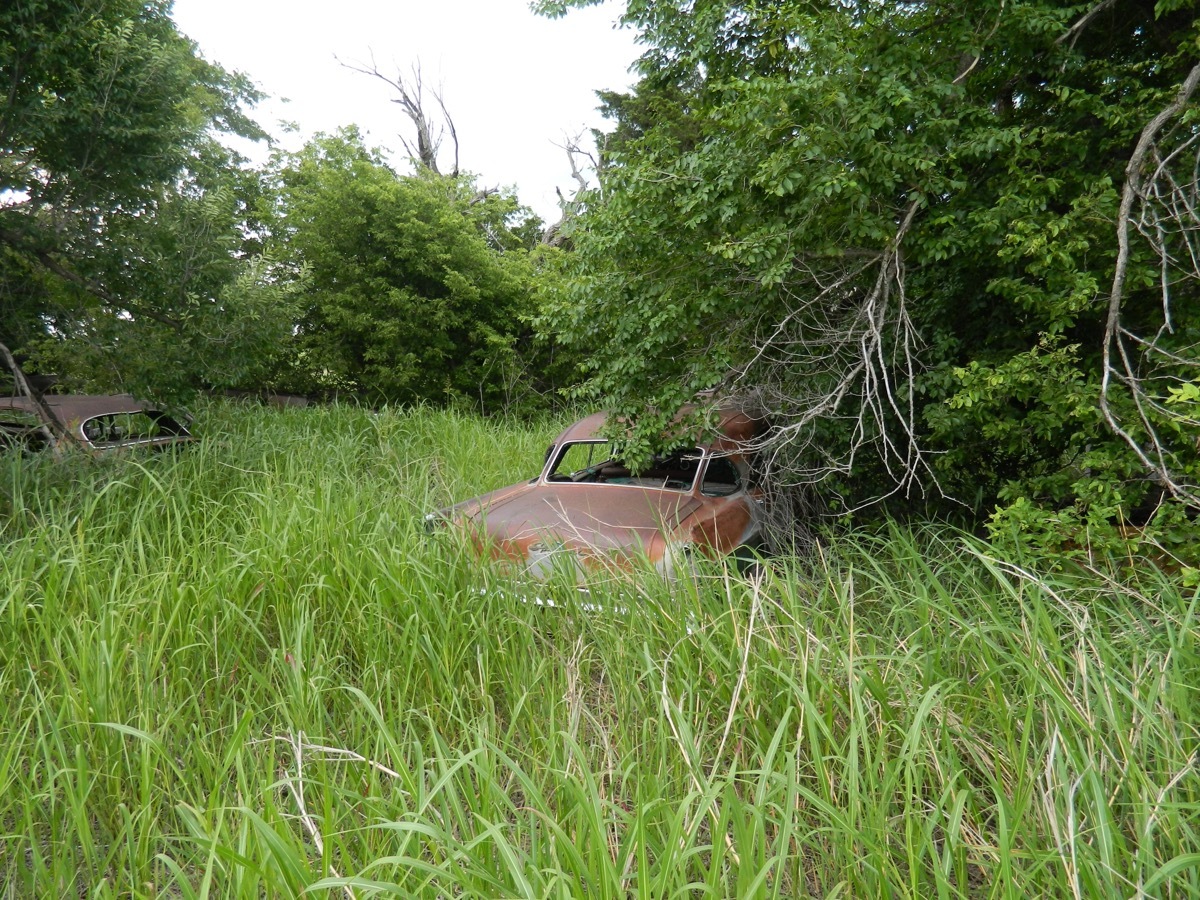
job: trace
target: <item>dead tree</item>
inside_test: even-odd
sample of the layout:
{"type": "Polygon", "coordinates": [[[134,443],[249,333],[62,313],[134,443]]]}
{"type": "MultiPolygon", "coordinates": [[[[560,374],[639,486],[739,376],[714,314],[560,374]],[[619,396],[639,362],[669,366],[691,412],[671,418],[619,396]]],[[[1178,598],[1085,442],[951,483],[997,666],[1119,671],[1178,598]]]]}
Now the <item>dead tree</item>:
{"type": "Polygon", "coordinates": [[[453,166],[449,174],[451,178],[459,175],[459,144],[456,129],[439,90],[431,92],[440,114],[441,123],[434,123],[425,107],[425,88],[419,63],[413,65],[408,76],[398,71],[395,77],[390,77],[381,72],[372,55],[370,64],[339,62],[344,68],[376,78],[391,88],[398,95],[392,98],[412,123],[416,131],[415,147],[402,134],[400,138],[408,155],[421,166],[434,174],[442,174],[437,159],[443,140],[448,133],[453,149],[453,166]]]}
{"type": "Polygon", "coordinates": [[[790,481],[810,485],[837,473],[850,473],[858,453],[870,447],[881,461],[894,486],[888,494],[922,492],[928,483],[941,493],[934,470],[918,436],[919,409],[915,393],[920,341],[908,312],[903,244],[920,206],[914,200],[902,213],[895,235],[881,251],[848,251],[835,257],[804,257],[794,260],[797,278],[788,312],[777,321],[760,321],[751,325],[755,354],[730,377],[722,389],[769,413],[774,423],[758,447],[770,458],[786,451],[790,481]],[[822,444],[815,426],[831,420],[850,420],[850,445],[835,450],[822,444]],[[813,464],[797,468],[798,459],[812,459],[813,464]]]}
{"type": "Polygon", "coordinates": [[[1176,333],[1172,310],[1177,292],[1188,291],[1194,299],[1200,279],[1200,130],[1185,116],[1200,81],[1199,63],[1181,84],[1174,99],[1146,125],[1128,163],[1117,223],[1118,255],[1109,300],[1103,350],[1103,368],[1100,406],[1108,426],[1130,446],[1151,476],[1170,495],[1193,505],[1200,505],[1200,486],[1185,481],[1180,475],[1178,461],[1200,454],[1200,415],[1190,412],[1185,387],[1200,384],[1200,345],[1182,345],[1176,333]],[[1144,241],[1158,258],[1161,313],[1154,333],[1136,333],[1126,323],[1127,284],[1137,237],[1144,241]]]}
{"type": "Polygon", "coordinates": [[[601,164],[597,156],[583,146],[583,136],[580,132],[560,147],[566,152],[571,170],[571,175],[576,185],[569,198],[564,195],[561,189],[555,187],[561,216],[558,221],[547,226],[542,234],[541,243],[547,246],[562,246],[568,241],[565,229],[580,213],[583,203],[583,195],[589,190],[590,185],[584,172],[587,168],[600,175],[601,164]]]}

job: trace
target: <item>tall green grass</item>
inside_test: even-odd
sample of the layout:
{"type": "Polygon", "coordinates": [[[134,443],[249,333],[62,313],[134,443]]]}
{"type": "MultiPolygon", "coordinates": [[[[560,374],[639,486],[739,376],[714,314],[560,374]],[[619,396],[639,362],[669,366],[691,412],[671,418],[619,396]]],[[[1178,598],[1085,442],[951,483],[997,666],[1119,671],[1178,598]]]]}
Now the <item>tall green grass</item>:
{"type": "Polygon", "coordinates": [[[1134,582],[1000,558],[987,546],[947,531],[858,536],[778,566],[760,584],[709,571],[695,582],[668,586],[649,578],[597,587],[584,610],[567,585],[551,585],[555,608],[523,601],[531,592],[478,562],[451,537],[424,534],[423,512],[533,473],[557,426],[491,422],[430,410],[372,412],[342,407],[279,411],[217,405],[203,411],[201,444],[175,456],[66,462],[0,457],[0,486],[9,506],[0,528],[0,897],[420,896],[425,897],[1200,897],[1197,594],[1151,572],[1134,582]]]}

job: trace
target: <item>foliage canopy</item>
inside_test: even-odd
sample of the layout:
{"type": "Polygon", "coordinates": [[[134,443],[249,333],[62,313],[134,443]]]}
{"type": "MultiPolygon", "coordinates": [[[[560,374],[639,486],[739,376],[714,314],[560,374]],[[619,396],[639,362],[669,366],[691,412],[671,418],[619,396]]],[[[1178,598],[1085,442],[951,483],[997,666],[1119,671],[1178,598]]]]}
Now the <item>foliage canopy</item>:
{"type": "MultiPolygon", "coordinates": [[[[1149,515],[1164,491],[1185,497],[1199,481],[1194,410],[1164,402],[1170,388],[1196,384],[1200,315],[1188,222],[1174,241],[1141,240],[1132,248],[1117,340],[1125,340],[1135,376],[1106,394],[1113,420],[1129,422],[1134,442],[1155,440],[1173,482],[1156,485],[1130,444],[1115,435],[1101,407],[1109,301],[1118,254],[1117,228],[1130,154],[1151,117],[1171,103],[1198,57],[1195,3],[1100,2],[1091,6],[1040,0],[900,4],[635,0],[624,17],[647,47],[634,93],[604,97],[617,126],[607,145],[601,182],[572,237],[577,252],[565,262],[569,290],[547,320],[567,341],[596,348],[587,391],[640,423],[631,441],[646,447],[679,405],[712,386],[755,394],[780,423],[775,445],[798,480],[822,480],[845,509],[878,497],[943,504],[947,495],[983,511],[998,504],[1055,539],[1074,538],[1094,524],[1149,515]]],[[[1173,152],[1194,195],[1195,110],[1186,102],[1162,139],[1156,165],[1173,152]]],[[[550,15],[585,3],[543,2],[550,15]]]]}
{"type": "Polygon", "coordinates": [[[421,167],[412,175],[399,176],[351,129],[332,136],[319,136],[297,153],[281,159],[273,233],[279,258],[308,275],[295,350],[298,387],[319,391],[339,390],[369,399],[396,402],[463,400],[488,408],[513,400],[529,359],[532,267],[521,212],[513,196],[476,190],[469,176],[442,176],[421,167]]]}
{"type": "Polygon", "coordinates": [[[287,325],[287,289],[269,277],[269,266],[258,258],[251,204],[256,180],[241,170],[242,160],[217,142],[222,134],[265,137],[243,110],[260,96],[246,78],[201,59],[194,44],[176,29],[166,0],[17,0],[0,8],[0,321],[0,340],[50,368],[100,386],[179,394],[199,383],[228,384],[251,377],[287,325]]]}

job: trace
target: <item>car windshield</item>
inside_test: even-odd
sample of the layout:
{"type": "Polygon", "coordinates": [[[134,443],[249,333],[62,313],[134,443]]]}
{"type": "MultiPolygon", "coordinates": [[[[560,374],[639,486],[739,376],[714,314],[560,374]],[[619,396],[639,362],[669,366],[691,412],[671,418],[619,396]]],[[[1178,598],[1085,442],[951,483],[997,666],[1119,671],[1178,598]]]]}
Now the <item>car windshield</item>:
{"type": "Polygon", "coordinates": [[[603,441],[568,442],[560,447],[548,475],[548,480],[554,482],[597,483],[635,486],[684,491],[690,490],[694,484],[703,453],[698,448],[684,448],[654,456],[648,464],[635,472],[614,456],[610,443],[603,441]]]}

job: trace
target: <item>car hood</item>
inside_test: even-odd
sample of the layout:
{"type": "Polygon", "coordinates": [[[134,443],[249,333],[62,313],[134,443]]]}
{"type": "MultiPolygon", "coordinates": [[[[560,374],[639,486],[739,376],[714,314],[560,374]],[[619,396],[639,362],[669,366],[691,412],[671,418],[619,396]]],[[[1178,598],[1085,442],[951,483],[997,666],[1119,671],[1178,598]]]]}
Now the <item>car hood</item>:
{"type": "Polygon", "coordinates": [[[668,534],[700,504],[696,498],[686,493],[629,486],[563,483],[527,485],[514,491],[503,491],[482,498],[471,518],[481,524],[490,538],[512,551],[524,556],[531,544],[552,543],[581,551],[630,553],[648,549],[656,536],[668,534]]]}

